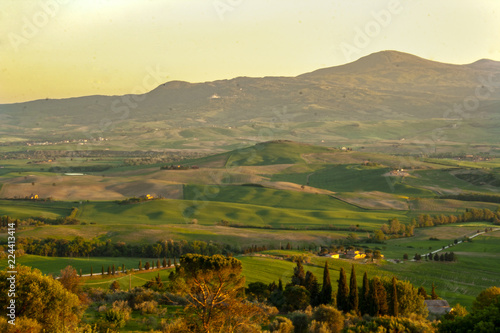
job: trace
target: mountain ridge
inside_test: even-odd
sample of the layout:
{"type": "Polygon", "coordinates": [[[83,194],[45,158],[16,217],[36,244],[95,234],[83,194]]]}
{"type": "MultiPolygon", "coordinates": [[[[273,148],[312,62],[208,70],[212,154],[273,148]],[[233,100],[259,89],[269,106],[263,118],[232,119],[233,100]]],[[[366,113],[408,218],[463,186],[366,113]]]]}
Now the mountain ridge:
{"type": "MultiPolygon", "coordinates": [[[[481,133],[480,127],[496,123],[499,117],[500,93],[500,62],[484,59],[463,66],[436,62],[398,51],[382,51],[361,58],[349,64],[320,69],[293,77],[273,76],[259,78],[245,77],[198,83],[179,81],[166,82],[142,95],[133,94],[113,96],[94,95],[64,99],[50,99],[0,105],[0,116],[3,125],[0,129],[0,143],[12,143],[18,141],[47,140],[58,137],[112,137],[145,142],[135,148],[152,144],[163,146],[168,142],[191,147],[210,141],[213,146],[222,147],[244,140],[253,142],[265,130],[283,138],[316,143],[322,138],[335,138],[343,144],[364,140],[381,140],[413,137],[414,133],[409,122],[429,123],[435,118],[458,118],[447,116],[447,110],[457,104],[464,104],[466,99],[479,93],[482,98],[474,109],[474,141],[484,142],[486,133],[481,133]],[[397,132],[380,133],[383,127],[398,126],[397,132]],[[185,130],[190,128],[204,128],[199,133],[185,130]],[[357,124],[354,131],[351,124],[357,124]]],[[[472,121],[470,112],[460,118],[460,123],[467,124],[472,121]]],[[[444,119],[439,128],[456,126],[444,119]]],[[[418,133],[429,132],[423,129],[418,133]]]]}

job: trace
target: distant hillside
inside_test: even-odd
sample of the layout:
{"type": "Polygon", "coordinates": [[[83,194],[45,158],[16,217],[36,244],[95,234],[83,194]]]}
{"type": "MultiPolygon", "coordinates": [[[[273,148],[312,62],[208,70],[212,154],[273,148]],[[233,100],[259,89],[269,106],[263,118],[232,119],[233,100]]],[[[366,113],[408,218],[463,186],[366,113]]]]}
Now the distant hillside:
{"type": "Polygon", "coordinates": [[[277,140],[268,142],[260,143],[250,147],[230,152],[225,166],[240,166],[262,165],[285,164],[305,163],[301,155],[303,154],[326,152],[332,152],[332,149],[304,144],[288,141],[277,140]]]}
{"type": "Polygon", "coordinates": [[[238,78],[201,83],[192,83],[177,81],[168,82],[143,95],[107,96],[93,96],[56,100],[40,100],[23,103],[0,105],[0,143],[48,141],[66,150],[64,140],[89,140],[102,147],[115,149],[188,148],[217,148],[230,149],[239,145],[276,139],[287,139],[331,146],[350,145],[369,147],[373,145],[438,144],[450,149],[462,149],[464,144],[493,145],[498,142],[490,133],[500,122],[500,62],[483,59],[468,65],[454,65],[435,62],[397,51],[383,51],[362,58],[349,64],[323,69],[293,77],[238,78]],[[449,111],[455,105],[461,105],[462,111],[449,111]]]}

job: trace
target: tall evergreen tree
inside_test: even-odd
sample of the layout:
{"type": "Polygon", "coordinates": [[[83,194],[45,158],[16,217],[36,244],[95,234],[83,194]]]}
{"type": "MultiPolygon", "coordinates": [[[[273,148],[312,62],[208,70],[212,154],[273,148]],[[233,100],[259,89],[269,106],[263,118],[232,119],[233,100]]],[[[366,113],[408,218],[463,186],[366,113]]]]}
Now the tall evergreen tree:
{"type": "Polygon", "coordinates": [[[92,278],[93,274],[93,268],[91,265],[90,270],[90,275],[92,278]]]}
{"type": "Polygon", "coordinates": [[[432,284],[431,299],[433,300],[437,300],[438,298],[438,296],[435,291],[435,286],[433,282],[432,284]]]}
{"type": "Polygon", "coordinates": [[[321,304],[330,304],[332,300],[332,289],[331,280],[328,267],[328,263],[326,260],[325,263],[323,275],[323,282],[321,290],[319,299],[321,304]]]}
{"type": "Polygon", "coordinates": [[[111,268],[112,267],[108,266],[107,275],[110,275],[111,273],[111,268]]]}
{"type": "Polygon", "coordinates": [[[113,264],[112,267],[112,273],[114,276],[116,272],[115,268],[115,264],[113,264]]]}
{"type": "Polygon", "coordinates": [[[142,260],[140,260],[138,266],[139,272],[142,268],[142,260]]]}
{"type": "Polygon", "coordinates": [[[291,279],[292,286],[293,285],[300,286],[304,286],[305,278],[305,274],[303,266],[300,260],[297,260],[297,264],[295,268],[294,269],[294,273],[291,279]]]}
{"type": "Polygon", "coordinates": [[[428,296],[424,287],[422,286],[421,285],[418,289],[418,294],[422,296],[425,300],[426,298],[427,300],[428,296]]]}
{"type": "Polygon", "coordinates": [[[166,268],[167,266],[167,261],[165,257],[164,256],[162,263],[163,268],[166,268]]]}
{"type": "Polygon", "coordinates": [[[387,294],[385,288],[383,284],[378,277],[374,277],[372,280],[371,290],[372,308],[370,315],[375,316],[382,316],[388,314],[387,294]]]}
{"type": "Polygon", "coordinates": [[[363,276],[363,282],[361,291],[360,304],[359,308],[361,315],[368,314],[370,313],[370,286],[368,278],[366,271],[363,276]]]}
{"type": "Polygon", "coordinates": [[[357,282],[356,278],[356,274],[354,265],[352,265],[350,280],[349,291],[348,307],[349,311],[355,311],[357,314],[359,311],[359,300],[357,282]]]}
{"type": "Polygon", "coordinates": [[[337,308],[341,311],[348,312],[349,310],[349,303],[348,305],[349,299],[349,288],[347,282],[346,274],[344,268],[342,267],[340,271],[340,274],[338,282],[337,301],[337,308]]]}
{"type": "Polygon", "coordinates": [[[378,289],[376,288],[375,281],[376,277],[371,280],[370,287],[369,308],[369,312],[368,312],[370,316],[377,316],[379,313],[379,306],[380,306],[379,302],[378,289]]]}
{"type": "Polygon", "coordinates": [[[103,277],[104,273],[104,266],[102,266],[102,274],[101,274],[103,277]]]}
{"type": "Polygon", "coordinates": [[[171,264],[171,259],[169,258],[167,263],[167,267],[171,267],[172,263],[171,264]]]}
{"type": "Polygon", "coordinates": [[[125,264],[122,264],[122,273],[125,273],[125,264]]]}
{"type": "Polygon", "coordinates": [[[160,261],[161,260],[157,259],[156,266],[157,269],[161,268],[160,267],[160,261]]]}
{"type": "Polygon", "coordinates": [[[305,278],[304,287],[309,291],[310,295],[310,302],[313,307],[314,307],[320,304],[319,301],[319,296],[320,292],[319,289],[319,285],[316,277],[312,272],[308,271],[307,270],[305,278]]]}
{"type": "Polygon", "coordinates": [[[392,282],[392,289],[390,307],[391,305],[390,312],[389,314],[392,316],[397,317],[398,317],[399,313],[399,305],[397,289],[396,277],[394,276],[393,275],[392,282]]]}
{"type": "Polygon", "coordinates": [[[281,278],[279,280],[278,287],[278,291],[279,289],[282,293],[284,289],[283,286],[281,278]]]}

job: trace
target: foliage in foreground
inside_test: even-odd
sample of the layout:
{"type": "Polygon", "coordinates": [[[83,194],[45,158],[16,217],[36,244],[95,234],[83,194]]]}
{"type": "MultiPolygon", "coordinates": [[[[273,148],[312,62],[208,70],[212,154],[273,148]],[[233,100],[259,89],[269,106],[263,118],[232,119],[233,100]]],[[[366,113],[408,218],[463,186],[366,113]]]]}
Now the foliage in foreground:
{"type": "MultiPolygon", "coordinates": [[[[48,276],[42,274],[39,270],[24,266],[17,266],[15,297],[16,315],[16,322],[22,327],[30,327],[26,332],[38,332],[44,329],[50,332],[61,332],[76,331],[78,325],[83,311],[83,307],[77,295],[69,291],[59,282],[48,276]]],[[[10,281],[6,279],[12,275],[4,270],[0,272],[0,303],[4,309],[10,302],[7,291],[9,289],[10,281]]],[[[0,326],[2,332],[8,332],[6,325],[11,325],[4,322],[0,321],[0,326]]]]}

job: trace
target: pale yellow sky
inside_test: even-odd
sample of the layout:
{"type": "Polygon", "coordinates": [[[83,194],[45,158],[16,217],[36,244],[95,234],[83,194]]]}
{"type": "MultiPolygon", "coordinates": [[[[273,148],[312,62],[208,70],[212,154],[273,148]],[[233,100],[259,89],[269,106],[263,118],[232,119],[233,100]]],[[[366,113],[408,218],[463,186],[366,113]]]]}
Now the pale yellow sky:
{"type": "Polygon", "coordinates": [[[145,92],[166,81],[177,80],[200,82],[244,76],[293,76],[320,68],[343,64],[377,51],[391,49],[410,53],[429,59],[458,64],[469,63],[482,58],[500,60],[500,1],[492,0],[281,0],[0,0],[0,103],[10,103],[45,98],[60,98],[99,94],[110,95],[145,92]]]}

